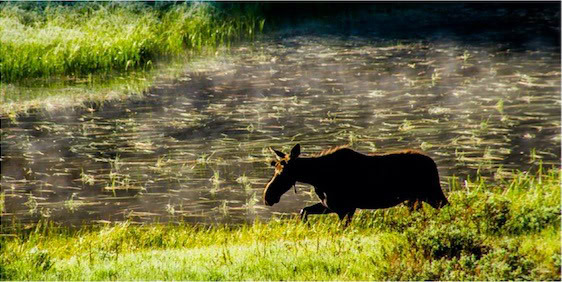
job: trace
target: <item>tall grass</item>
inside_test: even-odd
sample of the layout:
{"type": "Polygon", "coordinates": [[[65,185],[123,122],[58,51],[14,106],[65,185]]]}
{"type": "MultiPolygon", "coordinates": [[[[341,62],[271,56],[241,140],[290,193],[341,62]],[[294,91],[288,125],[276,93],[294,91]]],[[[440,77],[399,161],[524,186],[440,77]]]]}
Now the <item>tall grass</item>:
{"type": "Polygon", "coordinates": [[[0,274],[2,279],[21,280],[143,279],[206,280],[239,280],[246,279],[269,280],[527,280],[560,280],[561,255],[560,250],[560,169],[545,172],[541,170],[536,174],[520,173],[513,178],[502,180],[499,185],[491,185],[483,178],[461,184],[448,194],[451,204],[439,211],[424,205],[422,210],[411,212],[404,206],[375,211],[360,211],[348,228],[343,228],[335,216],[312,216],[309,225],[296,219],[274,219],[266,223],[258,222],[251,225],[232,226],[172,225],[153,225],[135,226],[128,223],[100,226],[87,226],[76,229],[55,226],[51,223],[42,223],[30,227],[2,224],[3,229],[0,274]]]}
{"type": "Polygon", "coordinates": [[[152,67],[156,59],[173,56],[181,56],[196,52],[213,51],[220,46],[226,46],[238,40],[252,38],[263,29],[264,21],[255,5],[215,5],[207,3],[188,3],[173,5],[150,6],[146,4],[126,3],[91,3],[28,5],[5,3],[0,6],[0,76],[2,82],[15,82],[34,77],[82,76],[87,74],[148,68],[152,67]]]}

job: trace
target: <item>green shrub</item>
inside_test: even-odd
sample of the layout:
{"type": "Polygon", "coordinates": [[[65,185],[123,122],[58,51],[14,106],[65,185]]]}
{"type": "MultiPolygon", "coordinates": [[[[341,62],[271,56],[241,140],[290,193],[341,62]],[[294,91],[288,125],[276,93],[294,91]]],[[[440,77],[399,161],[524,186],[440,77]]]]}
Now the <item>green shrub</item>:
{"type": "Polygon", "coordinates": [[[474,255],[480,257],[486,248],[483,244],[483,240],[478,235],[475,230],[462,226],[450,224],[451,225],[432,225],[420,231],[418,227],[409,228],[406,232],[406,238],[411,245],[422,251],[424,255],[438,259],[444,257],[449,258],[458,257],[462,254],[474,255]]]}
{"type": "Polygon", "coordinates": [[[501,242],[498,246],[494,248],[479,261],[478,269],[484,278],[490,280],[532,280],[531,272],[535,267],[534,263],[524,255],[520,253],[520,244],[517,240],[509,239],[501,242]]]}
{"type": "Polygon", "coordinates": [[[482,197],[474,203],[475,207],[474,220],[478,222],[479,229],[480,227],[483,232],[492,233],[497,233],[501,231],[510,218],[510,211],[511,201],[503,196],[501,195],[496,195],[492,193],[485,193],[485,199],[482,197]]]}
{"type": "Polygon", "coordinates": [[[507,227],[509,233],[521,234],[527,232],[536,232],[554,223],[560,223],[560,218],[561,214],[560,207],[546,206],[524,206],[513,214],[506,227],[507,227]]]}

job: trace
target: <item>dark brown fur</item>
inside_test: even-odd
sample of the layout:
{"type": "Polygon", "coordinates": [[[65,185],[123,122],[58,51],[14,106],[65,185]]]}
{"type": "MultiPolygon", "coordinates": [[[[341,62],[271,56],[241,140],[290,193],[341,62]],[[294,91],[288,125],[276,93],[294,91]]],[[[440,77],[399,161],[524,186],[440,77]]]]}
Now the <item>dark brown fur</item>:
{"type": "Polygon", "coordinates": [[[278,151],[274,151],[279,157],[278,161],[272,163],[276,169],[275,174],[266,186],[264,192],[264,201],[268,206],[279,202],[281,195],[290,189],[297,181],[312,185],[321,202],[301,210],[301,215],[305,220],[308,214],[323,214],[336,212],[342,220],[347,216],[349,222],[357,208],[366,209],[377,209],[393,207],[405,201],[412,203],[423,201],[435,208],[440,208],[449,203],[441,189],[436,163],[428,156],[414,150],[403,150],[385,154],[365,155],[348,148],[342,147],[325,151],[316,157],[300,158],[300,145],[298,144],[286,155],[278,151]]]}

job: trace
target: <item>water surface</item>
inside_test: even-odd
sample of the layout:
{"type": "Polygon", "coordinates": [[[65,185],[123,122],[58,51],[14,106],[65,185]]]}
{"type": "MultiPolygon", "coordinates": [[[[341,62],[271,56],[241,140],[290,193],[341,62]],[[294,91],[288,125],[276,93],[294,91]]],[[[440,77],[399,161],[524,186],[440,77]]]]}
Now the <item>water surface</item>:
{"type": "Polygon", "coordinates": [[[363,153],[382,152],[412,147],[427,152],[438,164],[443,189],[449,189],[447,182],[454,175],[464,178],[481,173],[494,181],[509,176],[513,169],[530,170],[540,162],[547,166],[560,166],[560,46],[537,44],[512,46],[484,40],[472,42],[436,39],[391,41],[372,34],[356,36],[332,35],[299,35],[268,37],[256,43],[237,47],[231,56],[218,59],[219,63],[211,70],[188,69],[181,78],[154,86],[143,98],[111,103],[98,107],[50,112],[37,112],[12,120],[2,116],[1,165],[2,174],[1,187],[6,202],[2,222],[14,219],[31,223],[45,216],[58,222],[77,224],[85,222],[122,220],[145,221],[240,222],[269,217],[279,213],[292,213],[317,200],[309,185],[297,184],[297,194],[290,190],[275,207],[264,207],[261,197],[263,188],[273,173],[268,163],[274,158],[267,147],[287,151],[296,143],[301,143],[304,156],[333,146],[346,144],[363,153]]]}

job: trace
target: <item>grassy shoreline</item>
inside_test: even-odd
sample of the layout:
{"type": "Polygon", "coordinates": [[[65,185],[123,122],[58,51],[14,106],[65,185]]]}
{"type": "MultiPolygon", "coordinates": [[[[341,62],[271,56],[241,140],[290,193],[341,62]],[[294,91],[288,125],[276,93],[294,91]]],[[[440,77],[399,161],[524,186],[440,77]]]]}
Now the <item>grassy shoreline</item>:
{"type": "MultiPolygon", "coordinates": [[[[133,93],[138,94],[148,89],[160,75],[169,73],[170,65],[189,62],[197,56],[214,56],[219,51],[243,40],[251,40],[264,29],[265,19],[260,15],[256,5],[201,3],[166,4],[114,3],[76,3],[69,5],[62,3],[36,4],[7,3],[0,5],[0,97],[2,115],[15,115],[34,108],[48,108],[42,104],[53,105],[57,108],[78,105],[86,101],[96,102],[126,97],[133,93]]],[[[177,74],[182,68],[175,66],[177,74]]]]}
{"type": "Polygon", "coordinates": [[[178,78],[187,71],[203,72],[216,70],[225,61],[231,61],[230,54],[218,57],[209,57],[205,55],[201,55],[185,59],[180,58],[155,64],[154,68],[150,70],[141,70],[124,73],[115,73],[115,75],[100,75],[92,76],[91,80],[83,79],[67,78],[63,80],[51,80],[43,85],[27,86],[15,83],[0,84],[0,116],[4,116],[13,120],[22,115],[35,111],[41,111],[54,112],[65,109],[78,110],[89,110],[102,107],[104,103],[125,99],[142,98],[148,89],[160,83],[168,83],[178,78]]]}
{"type": "Polygon", "coordinates": [[[560,251],[560,168],[547,171],[539,170],[536,174],[519,173],[513,178],[498,181],[498,185],[488,185],[484,178],[464,183],[448,194],[451,204],[439,211],[424,205],[421,211],[411,212],[403,206],[377,211],[361,211],[348,228],[343,228],[335,217],[323,216],[312,217],[310,224],[305,224],[296,219],[279,219],[236,226],[222,225],[209,226],[181,224],[160,225],[156,224],[134,225],[127,223],[86,226],[70,229],[43,222],[32,227],[3,226],[0,278],[11,280],[103,280],[112,279],[239,280],[243,279],[278,280],[480,280],[560,280],[561,255],[560,251]]]}
{"type": "Polygon", "coordinates": [[[188,3],[158,7],[134,3],[77,3],[73,5],[54,4],[23,9],[19,5],[7,4],[0,7],[0,70],[3,82],[11,82],[34,77],[50,77],[63,75],[77,77],[90,74],[152,67],[158,57],[183,56],[193,53],[212,52],[221,46],[228,46],[233,42],[248,38],[252,38],[263,29],[264,21],[251,6],[232,6],[224,9],[208,3],[188,3]]]}

